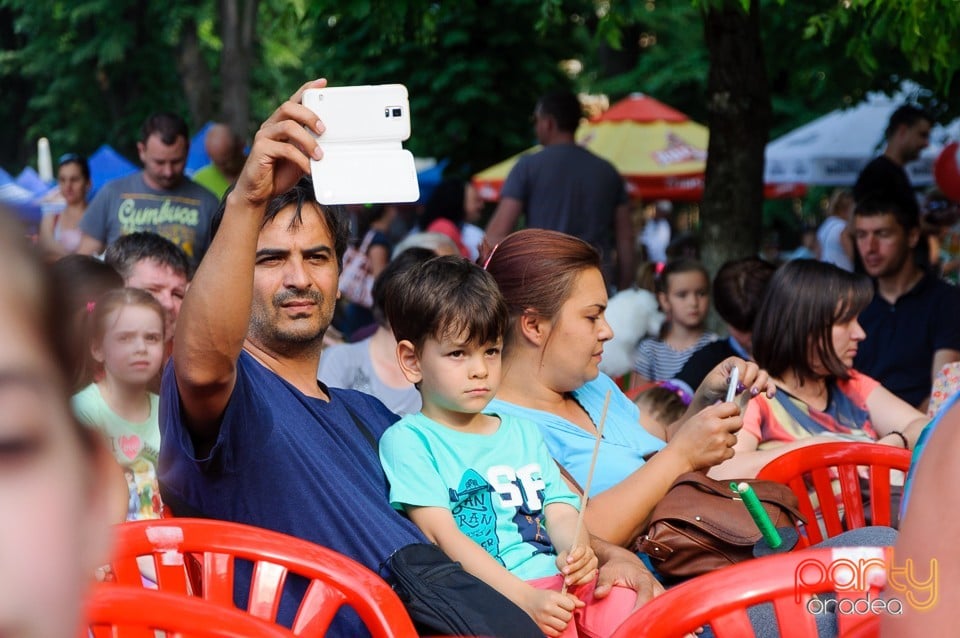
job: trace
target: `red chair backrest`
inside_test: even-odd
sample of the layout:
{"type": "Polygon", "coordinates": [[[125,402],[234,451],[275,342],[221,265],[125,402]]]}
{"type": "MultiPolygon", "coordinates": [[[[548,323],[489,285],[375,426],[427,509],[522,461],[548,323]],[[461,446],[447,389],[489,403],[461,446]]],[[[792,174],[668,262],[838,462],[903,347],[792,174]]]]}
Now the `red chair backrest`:
{"type": "MultiPolygon", "coordinates": [[[[747,638],[755,635],[747,611],[747,607],[772,602],[778,625],[785,635],[794,638],[817,637],[816,614],[825,603],[816,597],[817,593],[836,592],[836,600],[847,605],[864,598],[875,599],[884,581],[892,550],[883,548],[817,548],[772,555],[740,563],[699,576],[668,590],[633,613],[614,633],[613,638],[680,638],[702,626],[709,625],[717,638],[747,638]],[[845,590],[856,582],[867,583],[866,591],[845,590]],[[850,580],[855,575],[860,581],[850,580]]],[[[863,617],[837,613],[840,631],[863,622],[863,617]]]]}
{"type": "Polygon", "coordinates": [[[234,638],[238,636],[268,638],[293,638],[294,634],[282,626],[263,620],[244,612],[196,598],[138,587],[102,584],[95,587],[86,604],[84,625],[77,638],[156,638],[158,631],[166,632],[166,636],[181,638],[234,638]]]}
{"type": "Polygon", "coordinates": [[[253,563],[247,612],[263,620],[275,621],[284,584],[289,572],[311,580],[292,626],[294,635],[309,638],[323,636],[337,611],[345,605],[353,608],[376,638],[411,638],[417,635],[402,603],[385,581],[361,564],[330,549],[285,534],[237,523],[203,519],[174,518],[170,519],[128,522],[116,526],[116,544],[111,567],[116,583],[143,586],[137,557],[149,557],[156,572],[157,586],[161,591],[195,595],[220,605],[234,606],[235,559],[246,559],[253,563]],[[194,560],[202,573],[199,582],[190,578],[186,568],[194,560]]]}
{"type": "Polygon", "coordinates": [[[880,634],[880,625],[881,615],[869,616],[862,622],[844,631],[839,638],[879,638],[880,634]]]}
{"type": "Polygon", "coordinates": [[[816,544],[825,538],[817,522],[819,513],[826,531],[826,537],[833,537],[845,531],[866,526],[866,518],[858,468],[867,467],[869,483],[869,511],[871,525],[890,525],[894,519],[891,504],[891,470],[909,471],[911,455],[908,450],[873,443],[845,442],[831,442],[808,446],[789,451],[771,461],[758,472],[757,478],[776,481],[788,485],[798,498],[800,511],[807,518],[806,533],[810,544],[816,544]],[[808,490],[812,484],[820,508],[814,505],[808,490]],[[834,491],[835,480],[839,482],[840,492],[839,504],[834,491]]]}

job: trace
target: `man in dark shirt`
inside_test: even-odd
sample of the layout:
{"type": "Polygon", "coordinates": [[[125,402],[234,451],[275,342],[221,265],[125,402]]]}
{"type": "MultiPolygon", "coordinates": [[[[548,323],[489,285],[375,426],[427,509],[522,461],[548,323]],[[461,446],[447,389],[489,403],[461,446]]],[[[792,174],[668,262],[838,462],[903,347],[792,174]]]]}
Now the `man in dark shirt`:
{"type": "Polygon", "coordinates": [[[521,214],[525,214],[527,227],[555,230],[578,237],[591,244],[601,253],[605,279],[619,289],[631,287],[634,277],[634,235],[625,183],[615,167],[609,162],[576,143],[575,134],[582,116],[582,108],[575,94],[565,91],[544,96],[538,102],[534,114],[537,139],[544,148],[538,152],[523,156],[511,170],[502,189],[501,200],[486,229],[486,242],[492,248],[513,230],[521,214]]]}
{"type": "Polygon", "coordinates": [[[916,106],[904,105],[892,112],[885,134],[887,142],[884,153],[867,164],[860,174],[854,186],[854,196],[857,203],[869,197],[895,202],[906,213],[919,216],[919,209],[913,188],[903,166],[917,159],[921,151],[929,145],[929,137],[933,121],[930,115],[916,106]]]}
{"type": "Polygon", "coordinates": [[[914,254],[920,235],[918,215],[906,212],[895,201],[867,198],[857,204],[854,215],[854,230],[856,245],[866,271],[875,281],[875,294],[872,301],[858,318],[868,337],[861,344],[854,363],[856,369],[878,380],[889,390],[912,405],[925,409],[930,393],[933,376],[946,364],[960,359],[960,291],[917,265],[914,254]]]}

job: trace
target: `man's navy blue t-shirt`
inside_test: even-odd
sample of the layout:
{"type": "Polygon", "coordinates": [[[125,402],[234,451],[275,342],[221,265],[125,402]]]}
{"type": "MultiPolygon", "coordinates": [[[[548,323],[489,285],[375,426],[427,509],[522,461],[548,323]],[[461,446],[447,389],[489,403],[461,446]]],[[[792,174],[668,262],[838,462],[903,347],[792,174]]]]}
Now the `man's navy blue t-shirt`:
{"type": "Polygon", "coordinates": [[[890,305],[876,290],[870,305],[859,315],[859,322],[866,333],[866,339],[860,344],[853,368],[879,381],[888,390],[915,407],[919,405],[931,392],[933,356],[937,350],[946,349],[960,350],[960,290],[930,274],[926,274],[915,286],[890,305]]]}
{"type": "MultiPolygon", "coordinates": [[[[345,403],[376,439],[398,418],[374,397],[351,390],[326,389],[330,402],[308,397],[243,351],[238,361],[236,383],[225,411],[217,441],[207,457],[197,458],[191,438],[182,421],[182,411],[172,364],[168,365],[163,377],[160,412],[162,442],[159,463],[159,477],[165,492],[207,517],[238,522],[286,533],[330,548],[356,560],[376,572],[387,556],[404,545],[426,541],[415,525],[391,508],[388,498],[388,485],[376,451],[345,408],[345,403]]],[[[328,635],[365,635],[355,615],[341,614],[328,635]]],[[[280,621],[289,623],[297,602],[286,595],[279,614],[280,621]]],[[[238,566],[238,581],[245,576],[238,566]]],[[[238,590],[239,600],[246,595],[238,590]]]]}

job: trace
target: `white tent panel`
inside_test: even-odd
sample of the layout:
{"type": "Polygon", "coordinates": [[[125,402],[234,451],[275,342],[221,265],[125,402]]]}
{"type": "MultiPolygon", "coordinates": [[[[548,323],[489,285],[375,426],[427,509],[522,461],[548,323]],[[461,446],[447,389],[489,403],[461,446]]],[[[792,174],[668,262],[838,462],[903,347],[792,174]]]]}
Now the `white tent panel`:
{"type": "MultiPolygon", "coordinates": [[[[884,134],[890,115],[903,101],[880,94],[870,94],[867,100],[852,108],[833,111],[769,143],[765,152],[765,181],[769,183],[799,182],[813,185],[852,186],[863,167],[873,158],[882,153],[885,143],[884,134]]],[[[918,159],[907,166],[908,175],[915,186],[930,185],[933,181],[933,163],[949,134],[946,128],[937,125],[931,135],[931,144],[918,159]]]]}

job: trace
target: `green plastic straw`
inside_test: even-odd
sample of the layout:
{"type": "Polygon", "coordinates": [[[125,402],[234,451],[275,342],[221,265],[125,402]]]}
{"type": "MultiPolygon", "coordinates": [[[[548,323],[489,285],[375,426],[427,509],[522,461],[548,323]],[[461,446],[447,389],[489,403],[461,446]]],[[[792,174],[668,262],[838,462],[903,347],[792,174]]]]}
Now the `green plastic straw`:
{"type": "Polygon", "coordinates": [[[751,486],[744,482],[737,484],[730,482],[731,488],[740,495],[748,511],[758,527],[764,539],[770,548],[775,549],[781,546],[783,541],[778,531],[772,522],[769,516],[763,508],[759,500],[751,486]]]}

